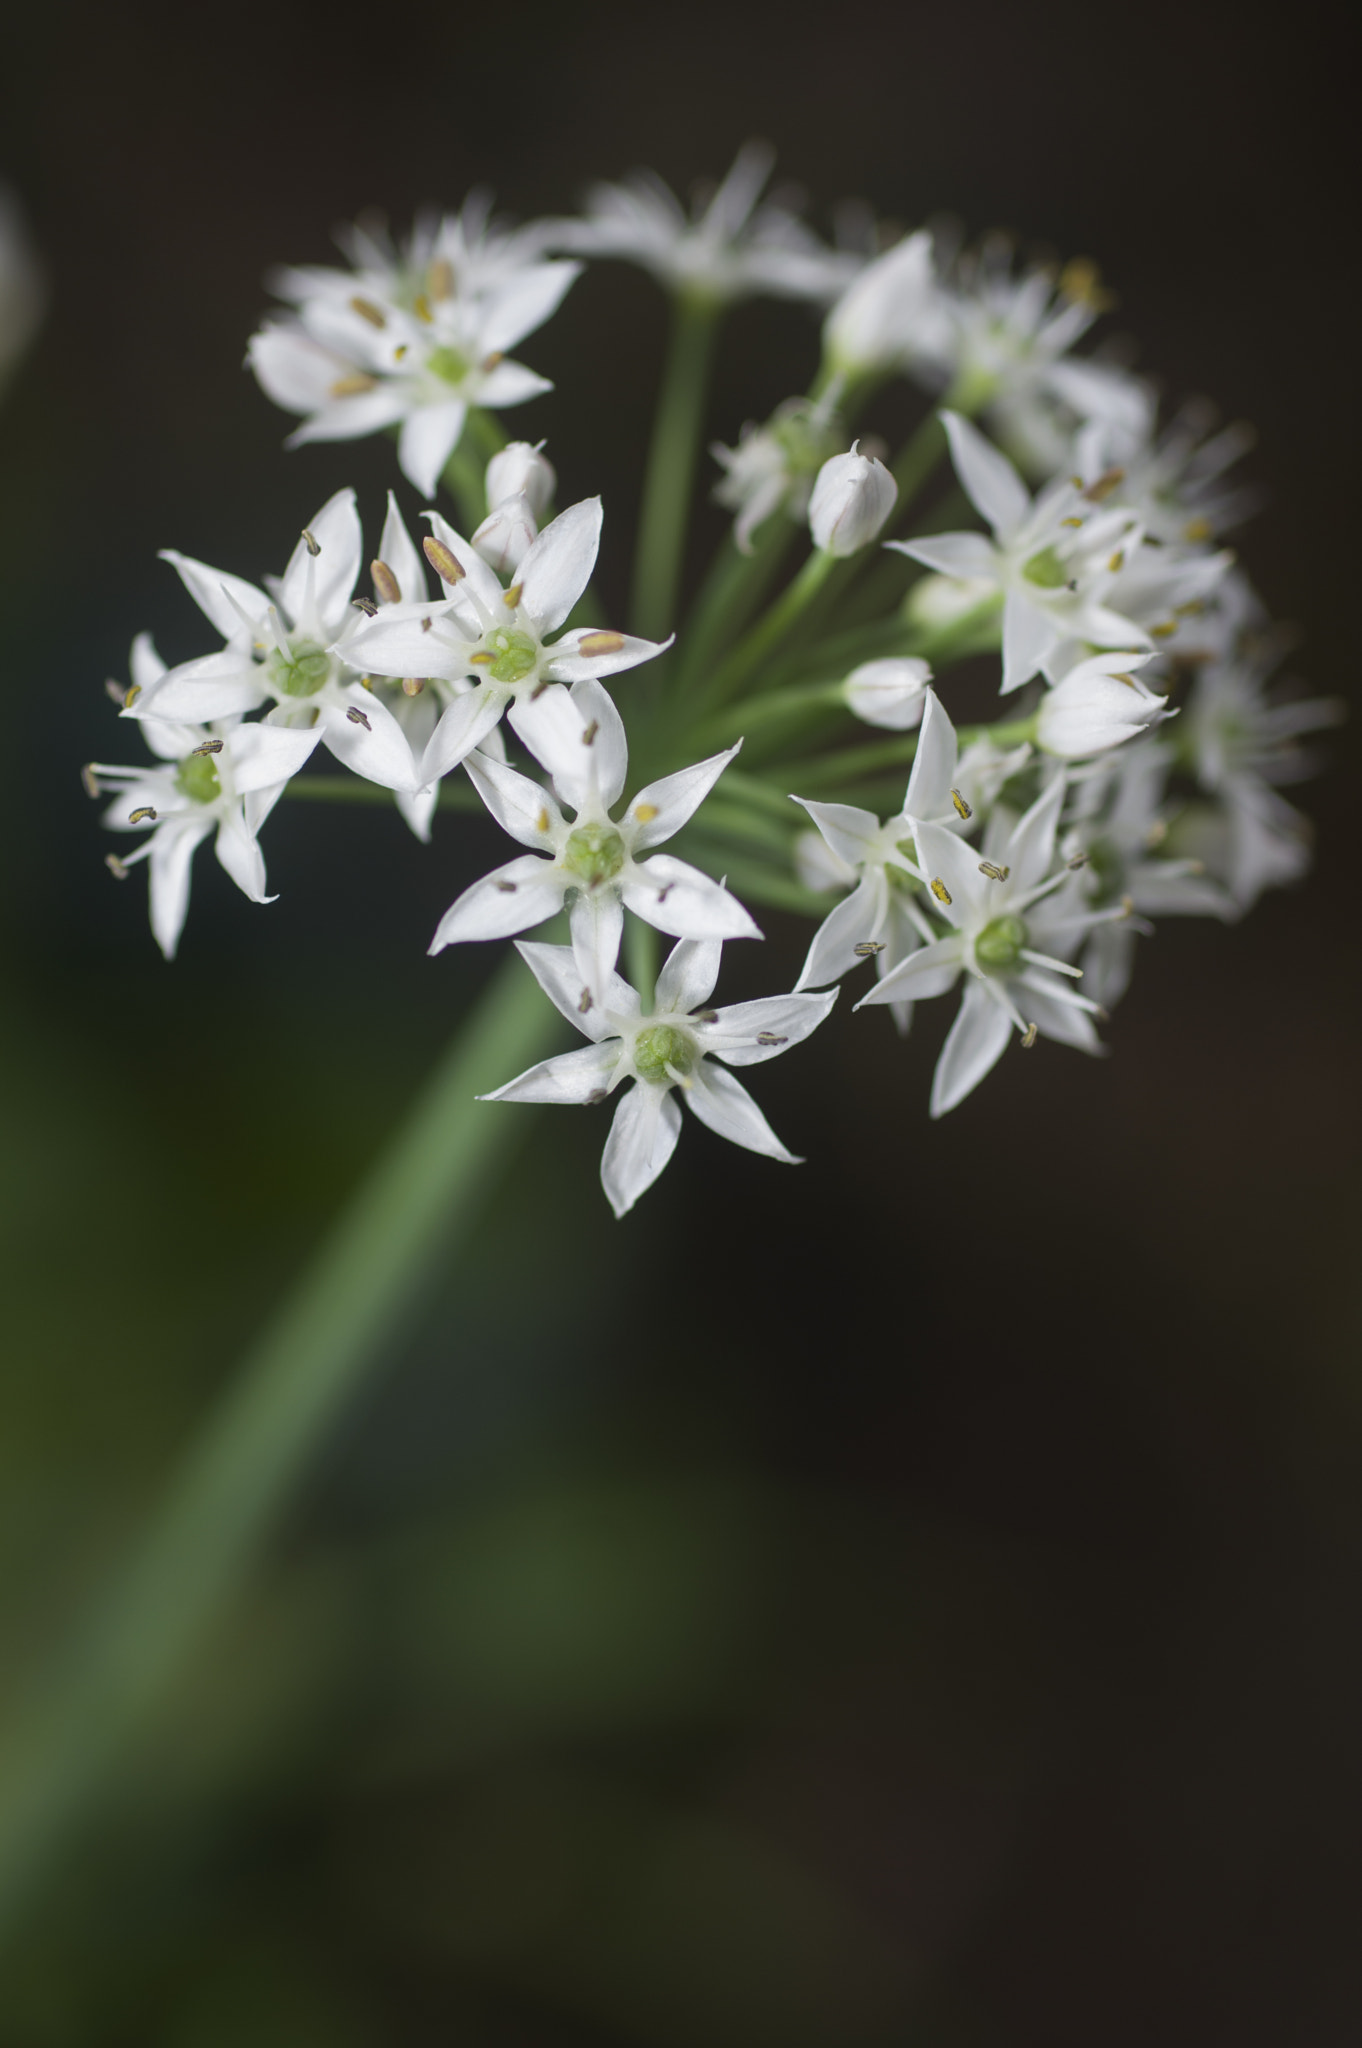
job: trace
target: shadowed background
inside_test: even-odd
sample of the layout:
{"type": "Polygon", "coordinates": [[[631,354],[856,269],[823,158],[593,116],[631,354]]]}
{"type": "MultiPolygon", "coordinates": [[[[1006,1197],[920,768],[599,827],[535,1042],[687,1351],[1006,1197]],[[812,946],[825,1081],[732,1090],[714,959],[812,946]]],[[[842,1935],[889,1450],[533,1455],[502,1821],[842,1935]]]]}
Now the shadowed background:
{"type": "MultiPolygon", "coordinates": [[[[46,1899],[0,1992],[0,2038],[18,2048],[419,2048],[419,2044],[1014,2048],[1352,2042],[1357,2030],[1359,1452],[1355,736],[1302,798],[1320,828],[1316,873],[1233,929],[1168,919],[1147,944],[1101,1063],[1043,1043],[934,1127],[925,1100],[949,1005],[923,1005],[906,1048],[879,1015],[843,1016],[761,1077],[762,1106],[808,1166],[787,1172],[689,1127],[663,1182],[617,1227],[595,1180],[604,1116],[543,1118],[317,1466],[259,1576],[46,1899]]],[[[168,545],[251,577],[282,564],[302,521],[347,481],[373,529],[395,467],[380,441],[281,453],[287,424],[240,368],[271,263],[328,261],[330,225],[377,204],[397,223],[486,182],[514,214],[566,211],[586,180],[649,162],[683,190],[761,132],[826,229],[833,202],[860,193],[907,225],[942,211],[1102,265],[1144,367],[1259,427],[1253,470],[1272,497],[1241,543],[1270,608],[1304,627],[1296,668],[1318,691],[1352,691],[1357,545],[1356,291],[1346,265],[1344,11],[1306,5],[1250,37],[1237,10],[875,7],[522,8],[511,14],[240,6],[229,11],[46,9],[8,30],[3,170],[25,199],[52,281],[50,316],[0,415],[8,794],[3,826],[4,1372],[0,1379],[0,1643],[9,1680],[59,1639],[145,1511],[241,1350],[416,1092],[488,963],[474,951],[424,957],[438,913],[489,860],[487,827],[443,815],[424,850],[391,812],[280,805],[264,840],[276,905],[249,906],[202,853],[180,961],[154,952],[141,877],[115,888],[77,764],[138,753],[101,690],[145,626],[171,661],[202,649],[196,613],[155,550],[168,545]]],[[[593,269],[523,356],[559,386],[507,423],[550,446],[566,501],[605,494],[601,591],[618,618],[664,324],[662,296],[640,272],[593,269]]],[[[800,309],[757,304],[729,320],[709,424],[724,439],[809,381],[818,328],[800,309]]],[[[807,933],[771,914],[766,948],[730,948],[721,995],[790,984],[807,933]]]]}

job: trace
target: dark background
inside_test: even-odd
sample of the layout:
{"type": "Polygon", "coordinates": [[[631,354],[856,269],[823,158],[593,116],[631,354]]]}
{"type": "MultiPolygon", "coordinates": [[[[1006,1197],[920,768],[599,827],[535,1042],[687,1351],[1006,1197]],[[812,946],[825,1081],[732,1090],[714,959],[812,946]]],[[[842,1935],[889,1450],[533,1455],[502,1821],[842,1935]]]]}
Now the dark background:
{"type": "MultiPolygon", "coordinates": [[[[19,2048],[370,2048],[792,2044],[792,2048],[1061,2048],[1352,2043],[1359,2027],[1359,1416],[1356,737],[1345,728],[1307,802],[1320,829],[1316,872],[1233,929],[1167,920],[1143,954],[1102,1063],[1042,1044],[934,1127],[925,1106],[945,1005],[900,1049],[886,1021],[842,1018],[763,1076],[762,1103],[808,1166],[786,1173],[688,1126],[675,1165],[619,1227],[595,1184],[602,1119],[547,1117],[448,1265],[437,1299],[330,1443],[252,1591],[121,1784],[121,1803],[50,1892],[0,1993],[0,2039],[19,2048]]],[[[6,1367],[0,1383],[4,1658],[18,1674],[60,1636],[133,1530],[248,1339],[415,1093],[486,962],[423,952],[438,912],[486,861],[486,832],[444,817],[423,850],[392,814],[282,806],[266,839],[276,906],[250,907],[201,854],[182,959],[169,969],[149,941],[142,880],[114,887],[76,765],[131,753],[101,690],[145,625],[171,660],[200,650],[196,615],[154,550],[167,544],[252,577],[282,563],[302,520],[347,480],[373,523],[393,470],[385,443],[281,453],[286,423],[240,369],[272,262],[328,260],[330,224],[377,203],[397,222],[485,181],[515,214],[567,211],[585,180],[648,162],[683,189],[761,132],[815,209],[856,193],[908,224],[941,211],[1103,263],[1144,366],[1256,423],[1269,506],[1242,539],[1269,606],[1304,629],[1296,669],[1319,691],[1353,692],[1357,572],[1356,254],[1348,182],[1355,77],[1342,8],[869,7],[386,9],[317,5],[29,9],[6,28],[2,166],[27,203],[52,281],[50,317],[0,416],[7,794],[2,868],[6,1367]]],[[[611,267],[590,273],[524,357],[559,385],[513,424],[549,441],[567,500],[605,492],[603,591],[619,609],[664,310],[649,280],[611,267]]],[[[710,423],[725,438],[809,379],[814,320],[766,304],[732,318],[710,423]]],[[[788,985],[805,933],[773,917],[726,987],[788,985]]]]}

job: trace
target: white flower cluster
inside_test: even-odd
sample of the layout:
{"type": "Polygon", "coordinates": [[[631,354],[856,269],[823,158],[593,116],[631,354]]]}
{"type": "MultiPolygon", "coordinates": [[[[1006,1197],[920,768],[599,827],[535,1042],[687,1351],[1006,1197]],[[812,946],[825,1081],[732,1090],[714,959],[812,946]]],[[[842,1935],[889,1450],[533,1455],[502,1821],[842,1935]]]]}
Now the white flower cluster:
{"type": "Polygon", "coordinates": [[[417,838],[428,841],[443,780],[461,767],[492,820],[522,849],[460,893],[430,945],[513,939],[544,992],[589,1041],[496,1090],[496,1100],[591,1104],[621,1090],[601,1170],[615,1213],[627,1211],[672,1155],[683,1101],[712,1129],[755,1152],[791,1159],[734,1073],[802,1041],[830,1013],[841,977],[875,963],[868,994],[906,1033],[916,1001],[964,989],[931,1086],[934,1116],[964,1100],[1016,1036],[1099,1050],[1097,1027],[1129,983],[1136,935],[1166,913],[1231,918],[1308,865],[1305,822],[1278,791],[1309,767],[1298,740],[1338,716],[1333,702],[1285,697],[1273,680],[1282,644],[1223,538],[1253,502],[1227,475],[1245,440],[1190,408],[1160,429],[1152,388],[1113,362],[1073,353],[1104,304],[1091,266],[1017,272],[1000,246],[948,262],[922,230],[872,258],[823,245],[781,198],[762,200],[770,153],[753,146],[691,213],[651,177],[595,190],[585,219],[500,227],[480,198],[396,244],[367,228],[346,237],[350,269],[288,270],[275,283],[294,310],[253,337],[249,359],[268,395],[305,418],[294,442],[394,431],[400,469],[427,497],[448,482],[470,539],[432,507],[418,547],[392,496],[369,574],[353,492],[339,491],[304,529],[282,577],[261,586],[167,553],[221,644],[170,669],[140,635],[127,689],[109,686],[155,756],[145,768],[90,763],[86,786],[113,796],[105,822],[143,839],[112,871],[148,861],[153,933],[172,957],[186,917],[193,849],[213,833],[219,861],[251,900],[268,901],[258,833],[320,743],[347,770],[394,797],[417,838]],[[561,253],[635,260],[702,321],[758,291],[826,307],[822,365],[809,391],[715,452],[735,532],[679,633],[662,642],[578,620],[601,545],[601,504],[589,497],[552,516],[558,481],[541,444],[504,443],[492,415],[550,388],[505,353],[551,316],[581,267],[561,253]],[[712,1008],[724,941],[762,936],[741,897],[822,915],[792,993],[712,1008]],[[945,398],[892,466],[842,424],[898,374],[945,398]],[[1009,718],[959,734],[938,693],[953,663],[995,655],[1009,718]],[[912,531],[913,505],[947,456],[979,528],[912,531]],[[633,694],[633,748],[648,770],[631,796],[625,722],[604,681],[661,658],[655,684],[633,694]],[[761,595],[803,525],[806,560],[762,612],[761,595]],[[627,931],[644,972],[636,989],[617,972],[627,931]],[[648,969],[649,929],[677,941],[658,972],[648,969]],[[566,945],[520,939],[564,917],[566,945]]]}

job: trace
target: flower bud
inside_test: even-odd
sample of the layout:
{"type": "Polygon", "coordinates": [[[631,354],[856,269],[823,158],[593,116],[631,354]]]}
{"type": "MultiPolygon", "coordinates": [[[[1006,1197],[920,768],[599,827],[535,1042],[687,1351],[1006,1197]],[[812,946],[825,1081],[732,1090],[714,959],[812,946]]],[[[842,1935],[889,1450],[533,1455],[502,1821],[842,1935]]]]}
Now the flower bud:
{"type": "Polygon", "coordinates": [[[897,243],[859,274],[830,312],[824,327],[824,351],[834,371],[853,376],[895,367],[922,354],[931,354],[944,318],[934,274],[931,234],[921,229],[897,243]]]}
{"type": "Polygon", "coordinates": [[[917,658],[880,658],[860,665],[847,676],[842,687],[847,704],[856,717],[870,724],[894,730],[908,730],[917,726],[923,716],[925,687],[932,677],[928,662],[917,658]]]}
{"type": "Polygon", "coordinates": [[[487,504],[493,512],[508,499],[523,494],[535,521],[541,518],[553,497],[557,480],[553,467],[541,453],[542,443],[535,446],[522,442],[512,442],[491,459],[487,466],[485,481],[487,504]]]}
{"type": "Polygon", "coordinates": [[[1167,699],[1153,693],[1127,672],[1151,658],[1146,653],[1106,652],[1080,663],[1055,687],[1047,691],[1039,707],[1037,741],[1041,749],[1065,759],[1077,759],[1114,747],[1167,716],[1167,699]]]}
{"type": "Polygon", "coordinates": [[[879,534],[899,495],[892,475],[879,460],[859,455],[857,442],[849,453],[831,458],[819,471],[809,505],[809,525],[815,545],[833,556],[846,557],[869,545],[879,534]]]}
{"type": "Polygon", "coordinates": [[[484,561],[501,575],[515,574],[537,533],[536,521],[527,496],[521,491],[498,503],[472,536],[472,544],[484,561]]]}

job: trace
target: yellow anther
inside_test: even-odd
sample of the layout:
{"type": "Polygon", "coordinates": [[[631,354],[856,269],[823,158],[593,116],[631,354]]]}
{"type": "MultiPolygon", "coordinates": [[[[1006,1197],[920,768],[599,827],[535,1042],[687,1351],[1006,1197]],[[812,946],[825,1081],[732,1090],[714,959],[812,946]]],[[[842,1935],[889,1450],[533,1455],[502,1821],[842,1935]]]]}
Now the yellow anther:
{"type": "Polygon", "coordinates": [[[359,677],[360,684],[369,694],[374,694],[375,687],[373,678],[366,674],[359,677]]]}
{"type": "Polygon", "coordinates": [[[447,259],[438,258],[429,265],[427,275],[428,289],[430,298],[437,301],[451,299],[455,294],[455,280],[452,266],[447,259]]]}
{"type": "Polygon", "coordinates": [[[968,821],[973,815],[972,808],[958,789],[952,788],[950,793],[954,808],[962,821],[968,821]]]}
{"type": "Polygon", "coordinates": [[[420,694],[425,687],[426,679],[422,678],[407,677],[402,679],[402,691],[409,697],[414,697],[420,694]]]}
{"type": "Polygon", "coordinates": [[[604,630],[588,634],[580,641],[578,651],[580,655],[590,658],[617,653],[622,650],[624,643],[624,636],[614,631],[604,630]]]}
{"type": "Polygon", "coordinates": [[[334,381],[329,388],[329,396],[337,399],[364,394],[376,388],[376,379],[366,373],[356,372],[342,377],[334,381]]]}
{"type": "Polygon", "coordinates": [[[93,799],[98,797],[101,792],[98,780],[94,772],[92,764],[86,764],[81,767],[80,773],[82,785],[87,795],[93,799]]]}
{"type": "Polygon", "coordinates": [[[649,823],[659,815],[659,807],[647,802],[636,804],[634,812],[635,818],[640,823],[649,823]]]}
{"type": "Polygon", "coordinates": [[[1112,672],[1110,679],[1117,681],[1137,690],[1139,686],[1134,676],[1126,672],[1112,672]]]}
{"type": "Polygon", "coordinates": [[[1080,528],[1084,522],[1082,516],[1068,516],[1060,522],[1062,526],[1072,528],[1080,528]]]}
{"type": "Polygon", "coordinates": [[[536,820],[536,829],[542,833],[547,833],[550,829],[551,820],[547,807],[542,807],[536,820]]]}
{"type": "MultiPolygon", "coordinates": [[[[989,879],[997,881],[1004,881],[1010,876],[1010,866],[1000,866],[988,861],[980,861],[978,870],[989,879]]],[[[937,885],[933,884],[934,890],[937,885]]]]}
{"type": "Polygon", "coordinates": [[[409,352],[409,345],[404,343],[397,345],[394,349],[394,360],[401,363],[409,352]]]}
{"type": "Polygon", "coordinates": [[[1114,491],[1125,478],[1125,470],[1117,465],[1105,470],[1094,482],[1085,489],[1084,494],[1090,502],[1097,503],[1101,502],[1114,491]]]}
{"type": "Polygon", "coordinates": [[[370,564],[373,586],[380,602],[394,604],[401,601],[401,589],[396,576],[392,569],[380,559],[376,558],[370,564]]]}
{"type": "Polygon", "coordinates": [[[132,683],[123,695],[122,701],[124,709],[130,709],[143,692],[141,686],[132,683]]]}
{"type": "Polygon", "coordinates": [[[931,880],[930,887],[935,898],[944,905],[950,905],[953,899],[942,879],[938,877],[931,880]]]}
{"type": "Polygon", "coordinates": [[[1038,1033],[1038,1025],[1033,1021],[1027,1025],[1021,1041],[1023,1049],[1031,1049],[1035,1044],[1038,1033]]]}
{"type": "Polygon", "coordinates": [[[1121,915],[1122,921],[1127,920],[1133,916],[1135,908],[1133,897],[1128,894],[1123,894],[1120,900],[1121,915]]]}
{"type": "Polygon", "coordinates": [[[1155,625],[1150,629],[1152,636],[1160,639],[1172,637],[1178,630],[1176,620],[1168,620],[1155,625]]]}
{"type": "Polygon", "coordinates": [[[350,308],[370,325],[381,330],[386,326],[386,317],[381,309],[370,300],[356,294],[349,299],[350,308]]]}
{"type": "Polygon", "coordinates": [[[480,367],[484,373],[491,373],[505,358],[505,351],[491,351],[483,360],[480,367]]]}
{"type": "Polygon", "coordinates": [[[363,726],[366,731],[372,731],[371,723],[365,712],[357,707],[352,707],[347,709],[346,715],[349,722],[363,726]]]}
{"type": "Polygon", "coordinates": [[[1184,539],[1191,543],[1199,543],[1211,539],[1213,530],[1210,523],[1204,516],[1198,516],[1189,521],[1184,529],[1184,539]]]}
{"type": "Polygon", "coordinates": [[[427,324],[431,324],[433,320],[433,315],[428,298],[424,295],[418,295],[413,302],[413,309],[419,319],[427,324]]]}
{"type": "Polygon", "coordinates": [[[593,719],[584,729],[582,735],[582,744],[588,747],[592,745],[599,732],[600,727],[599,720],[593,719]]]}
{"type": "Polygon", "coordinates": [[[144,806],[136,809],[129,814],[128,823],[135,825],[145,821],[156,821],[158,814],[153,806],[144,806]]]}
{"type": "Polygon", "coordinates": [[[213,738],[203,742],[191,749],[191,755],[196,756],[210,756],[218,754],[223,750],[224,742],[221,738],[213,738]]]}
{"type": "Polygon", "coordinates": [[[476,652],[468,657],[470,665],[491,665],[497,657],[492,651],[483,649],[476,652]]]}
{"type": "Polygon", "coordinates": [[[1175,616],[1179,618],[1198,616],[1204,612],[1205,606],[1203,600],[1195,599],[1175,607],[1175,616]]]}
{"type": "Polygon", "coordinates": [[[523,590],[523,584],[517,582],[503,592],[503,603],[509,609],[514,610],[519,605],[523,590]]]}
{"type": "Polygon", "coordinates": [[[853,951],[857,957],[864,958],[872,957],[885,950],[885,943],[876,941],[864,941],[854,944],[853,951]]]}
{"type": "Polygon", "coordinates": [[[121,859],[113,853],[105,855],[105,866],[115,879],[122,881],[127,879],[128,869],[121,859]]]}
{"type": "Polygon", "coordinates": [[[1062,296],[1097,313],[1109,310],[1115,303],[1115,296],[1101,286],[1098,266],[1089,258],[1074,258],[1065,264],[1060,274],[1058,287],[1062,296]]]}
{"type": "Polygon", "coordinates": [[[426,536],[422,543],[423,551],[427,560],[443,581],[453,584],[464,579],[465,572],[451,549],[443,542],[433,536],[426,536]]]}
{"type": "Polygon", "coordinates": [[[1117,549],[1109,558],[1107,566],[1109,571],[1113,573],[1119,572],[1124,565],[1125,557],[1124,549],[1117,549]]]}

